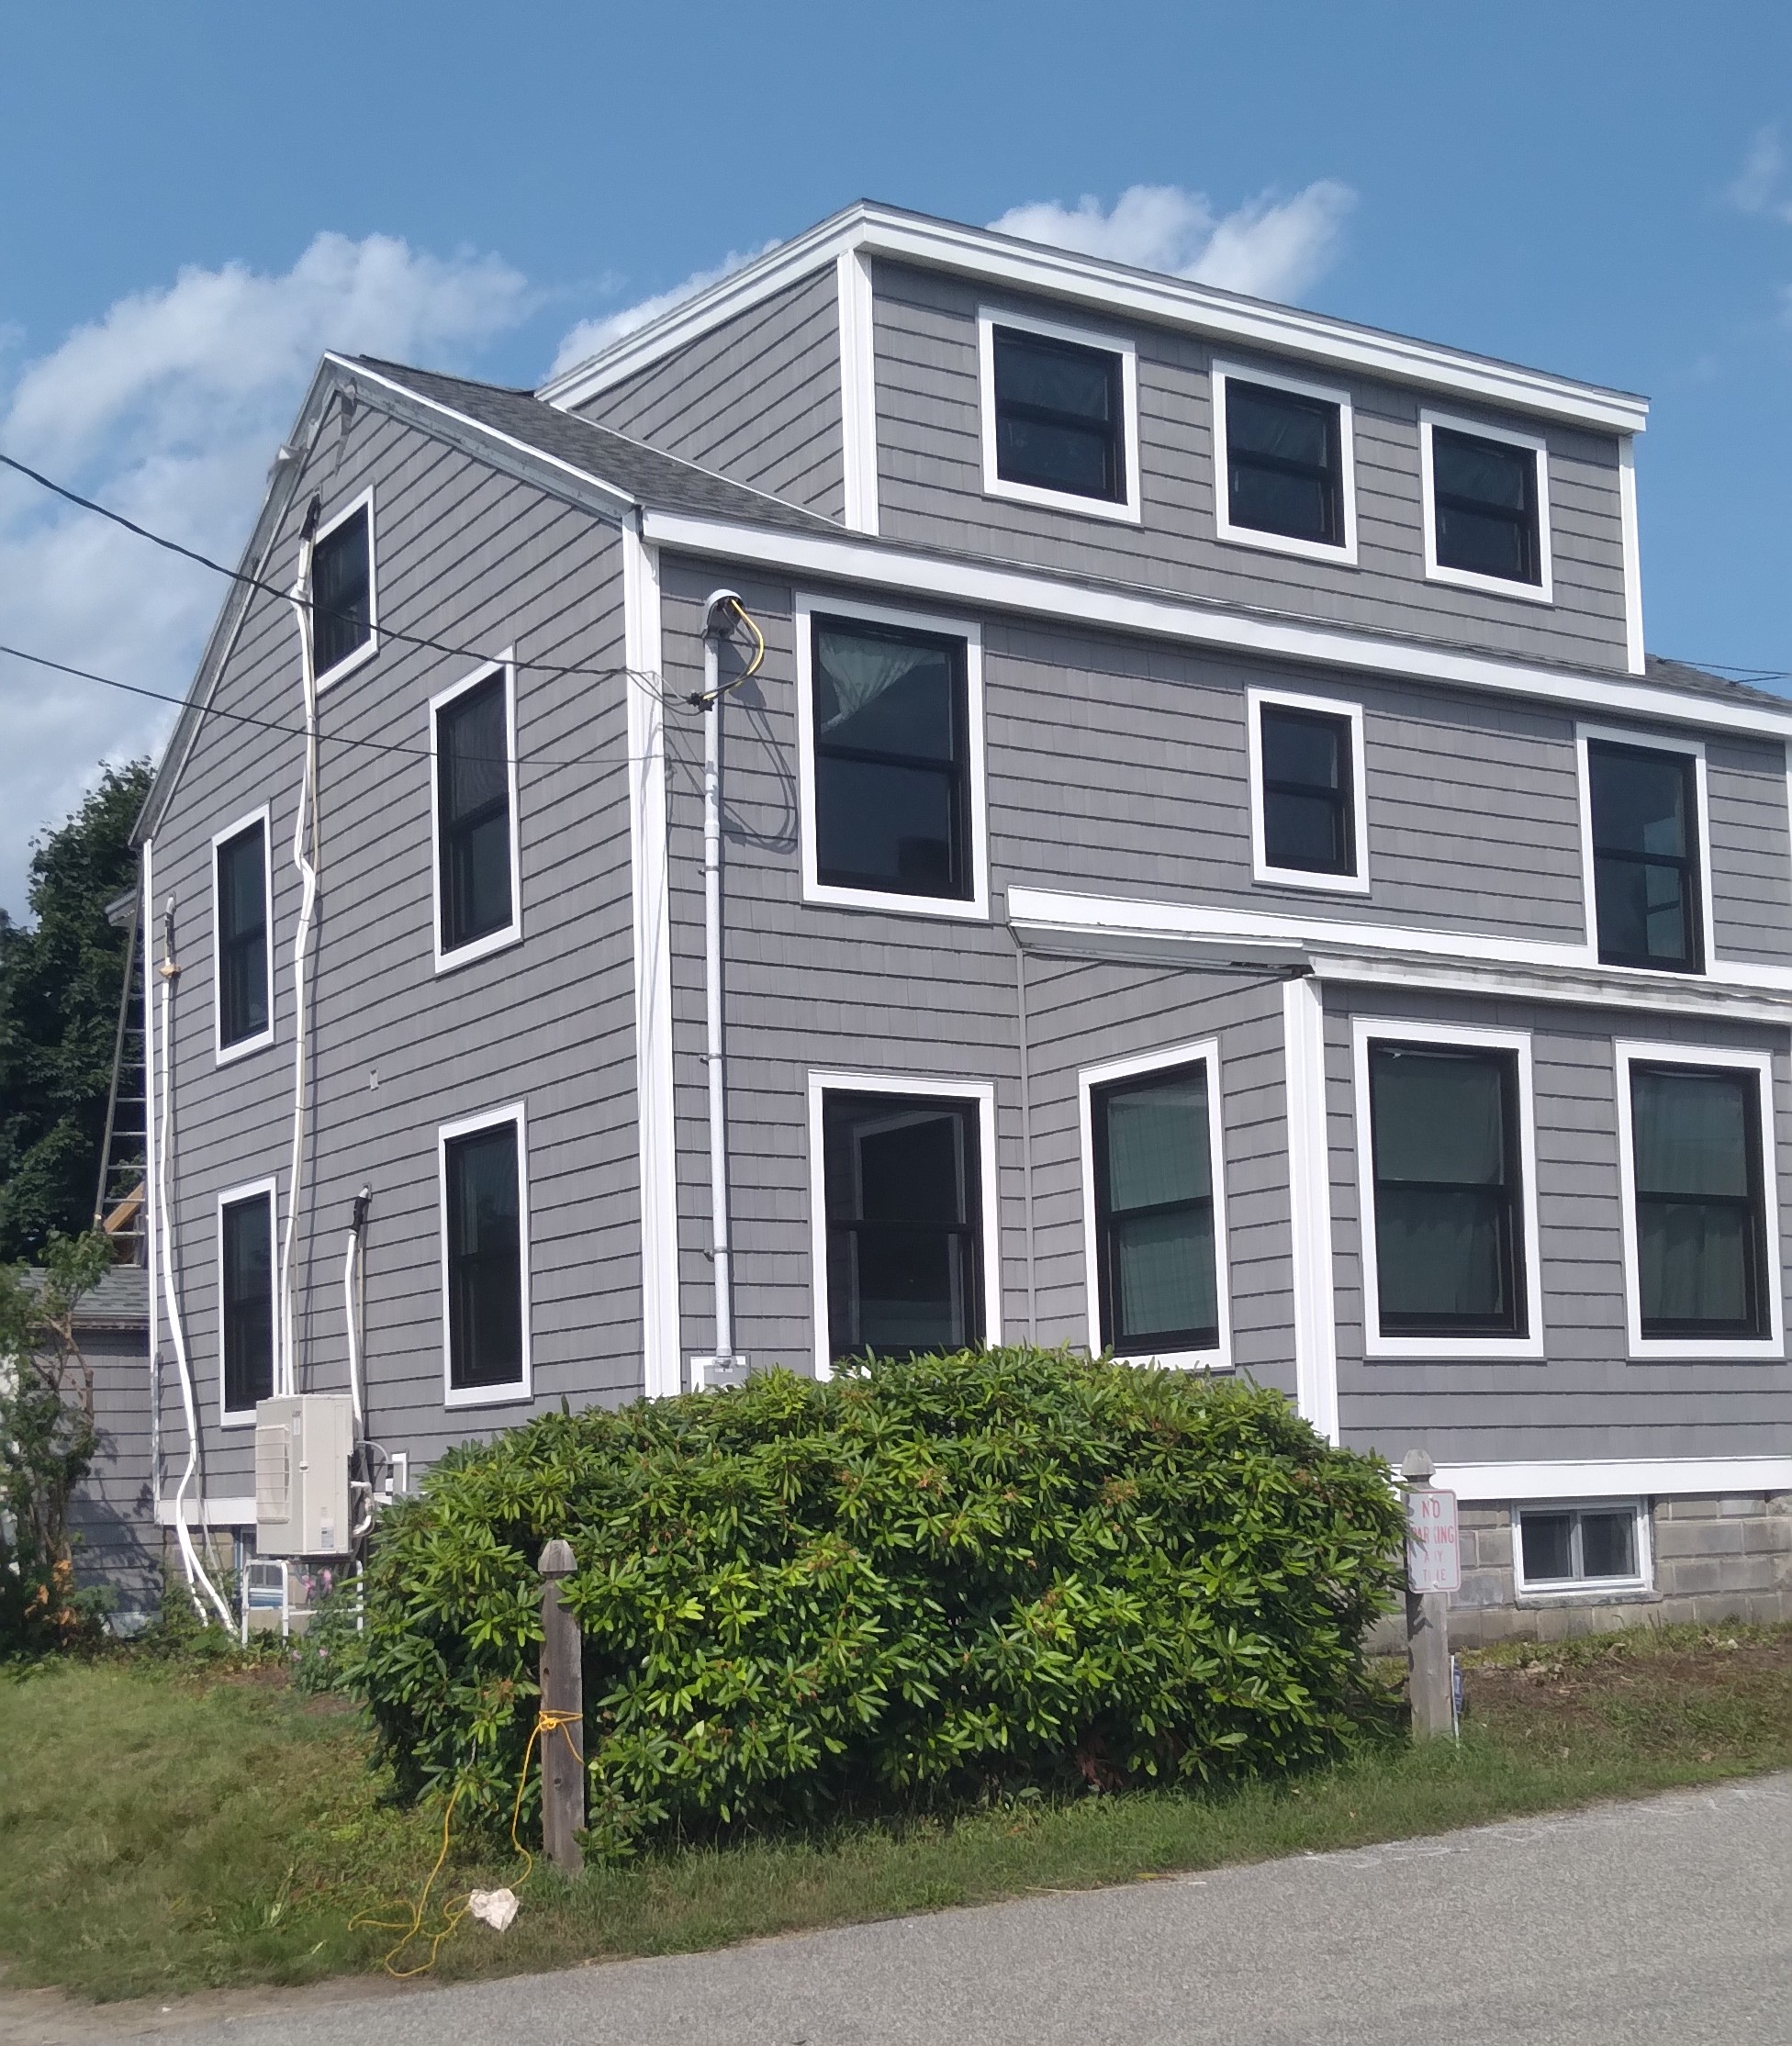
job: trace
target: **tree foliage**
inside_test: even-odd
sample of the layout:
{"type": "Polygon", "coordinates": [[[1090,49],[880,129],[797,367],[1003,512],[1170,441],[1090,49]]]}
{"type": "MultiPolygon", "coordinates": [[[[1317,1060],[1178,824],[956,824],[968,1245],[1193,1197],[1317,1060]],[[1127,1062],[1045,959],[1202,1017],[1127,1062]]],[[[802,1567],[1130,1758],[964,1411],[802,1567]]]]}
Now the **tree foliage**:
{"type": "Polygon", "coordinates": [[[137,866],[129,835],[150,786],[150,766],[138,762],[103,772],[98,785],[63,825],[44,837],[33,850],[28,893],[34,925],[19,926],[0,911],[0,1259],[38,1256],[55,1229],[74,1235],[91,1224],[112,1065],[127,934],[107,922],[105,906],[132,884],[137,866]]]}
{"type": "Polygon", "coordinates": [[[93,1368],[82,1351],[73,1321],[80,1303],[98,1283],[111,1261],[110,1245],[100,1232],[72,1237],[51,1233],[41,1270],[0,1265],[0,1655],[68,1647],[91,1630],[95,1615],[76,1589],[68,1520],[73,1494],[90,1469],[98,1444],[93,1368]]]}
{"type": "Polygon", "coordinates": [[[861,1807],[948,1802],[1001,1789],[1191,1782],[1287,1770],[1339,1751],[1366,1724],[1361,1637],[1394,1585],[1403,1524],[1384,1465],[1325,1444],[1274,1392],[1065,1354],[1014,1349],[875,1364],[822,1383],[776,1371],[734,1391],[541,1418],[489,1443],[457,1448],[380,1525],[369,1570],[364,1631],[346,1641],[346,1683],[369,1705],[386,1752],[409,1792],[462,1782],[462,1806],[506,1813],[536,1708],[541,1543],[565,1535],[577,1560],[566,1592],[582,1627],[594,1846],[622,1852],[642,1837],[861,1807]]]}

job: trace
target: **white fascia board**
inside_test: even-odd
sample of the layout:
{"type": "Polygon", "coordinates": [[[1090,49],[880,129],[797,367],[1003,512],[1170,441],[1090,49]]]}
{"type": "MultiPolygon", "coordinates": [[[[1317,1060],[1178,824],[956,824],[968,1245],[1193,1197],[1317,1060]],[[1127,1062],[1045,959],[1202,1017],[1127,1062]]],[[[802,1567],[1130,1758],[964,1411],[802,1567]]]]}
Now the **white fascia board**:
{"type": "Polygon", "coordinates": [[[803,534],[685,513],[643,509],[641,533],[650,543],[804,578],[830,578],[958,605],[977,605],[1276,660],[1311,664],[1484,691],[1669,723],[1792,740],[1792,704],[1784,710],[1686,695],[1643,682],[1541,666],[1456,650],[1351,633],[1335,628],[1095,586],[1025,569],[893,548],[868,539],[803,534]]]}
{"type": "Polygon", "coordinates": [[[801,235],[541,388],[537,395],[558,407],[574,408],[848,252],[882,255],[1014,289],[1188,330],[1227,343],[1254,347],[1601,430],[1631,436],[1645,430],[1647,399],[1307,312],[944,221],[861,205],[801,235]]]}
{"type": "Polygon", "coordinates": [[[1431,1481],[1468,1504],[1693,1495],[1741,1495],[1792,1491],[1792,1456],[1739,1456],[1439,1465],[1431,1481]]]}
{"type": "Polygon", "coordinates": [[[1317,979],[1403,987],[1415,991],[1463,991],[1604,1007],[1667,1011],[1792,1028],[1792,968],[1726,967],[1730,980],[1600,967],[1587,947],[1451,930],[1365,923],[1255,910],[1219,909],[1161,901],[1094,897],[1028,887],[1010,887],[1006,900],[1009,924],[1028,950],[1076,950],[1084,955],[1188,958],[1208,964],[1253,960],[1307,967],[1317,979]]]}

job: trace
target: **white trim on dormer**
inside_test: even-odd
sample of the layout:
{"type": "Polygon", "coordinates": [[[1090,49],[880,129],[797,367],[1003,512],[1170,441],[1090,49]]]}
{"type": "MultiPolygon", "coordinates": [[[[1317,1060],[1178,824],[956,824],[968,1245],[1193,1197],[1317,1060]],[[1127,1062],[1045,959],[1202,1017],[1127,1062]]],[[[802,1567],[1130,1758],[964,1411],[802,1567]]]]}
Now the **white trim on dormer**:
{"type": "Polygon", "coordinates": [[[1618,441],[1620,529],[1624,581],[1628,672],[1639,676],[1646,671],[1646,663],[1634,440],[1624,436],[1618,441]]]}
{"type": "Polygon", "coordinates": [[[1419,412],[1419,426],[1424,571],[1428,580],[1539,604],[1553,604],[1548,446],[1541,437],[1424,408],[1419,412]],[[1525,449],[1533,454],[1540,579],[1536,584],[1469,571],[1438,562],[1433,438],[1437,429],[1525,449]]]}
{"type": "Polygon", "coordinates": [[[985,495],[1086,516],[1137,524],[1142,520],[1139,464],[1137,346],[1130,339],[1107,331],[1021,315],[998,307],[982,306],[977,315],[982,486],[985,495]],[[1113,356],[1120,364],[1122,402],[1121,451],[1126,496],[1117,501],[1005,479],[999,474],[993,338],[996,328],[1035,335],[1113,356]]]}
{"type": "Polygon", "coordinates": [[[1363,894],[1370,891],[1365,762],[1362,706],[1354,701],[1252,686],[1247,689],[1247,731],[1253,880],[1264,885],[1363,894]],[[1343,875],[1271,866],[1267,858],[1260,714],[1266,706],[1306,711],[1347,723],[1350,729],[1354,870],[1343,875]]]}
{"type": "Polygon", "coordinates": [[[314,551],[359,511],[365,509],[368,577],[368,636],[359,646],[316,677],[316,690],[320,694],[372,660],[379,651],[376,525],[374,485],[370,485],[344,504],[333,516],[320,523],[315,538],[314,551]]]}
{"type": "Polygon", "coordinates": [[[1211,375],[1213,475],[1215,529],[1220,541],[1350,566],[1357,565],[1353,407],[1350,392],[1346,387],[1316,384],[1241,363],[1215,360],[1211,375]],[[1229,465],[1226,392],[1229,382],[1235,380],[1324,402],[1337,408],[1340,468],[1339,490],[1343,536],[1338,543],[1320,542],[1235,523],[1230,515],[1229,465]]]}
{"type": "Polygon", "coordinates": [[[844,521],[849,530],[875,535],[879,529],[879,502],[873,294],[868,262],[859,251],[843,250],[836,260],[842,400],[844,521]]]}
{"type": "Polygon", "coordinates": [[[1549,665],[1349,630],[1312,621],[1191,602],[1011,565],[889,546],[865,538],[746,526],[707,515],[643,509],[642,536],[652,543],[801,577],[838,579],[900,598],[1000,609],[1276,659],[1301,661],[1386,677],[1421,680],[1617,715],[1792,739],[1792,708],[1697,695],[1616,674],[1549,665]]]}
{"type": "Polygon", "coordinates": [[[1110,318],[1138,318],[1246,350],[1264,349],[1339,371],[1355,371],[1450,394],[1459,400],[1562,419],[1598,430],[1634,435],[1647,425],[1648,401],[1635,396],[1082,254],[863,202],[796,237],[541,387],[538,396],[570,409],[838,258],[843,250],[887,257],[952,274],[988,286],[1037,295],[1110,318]]]}

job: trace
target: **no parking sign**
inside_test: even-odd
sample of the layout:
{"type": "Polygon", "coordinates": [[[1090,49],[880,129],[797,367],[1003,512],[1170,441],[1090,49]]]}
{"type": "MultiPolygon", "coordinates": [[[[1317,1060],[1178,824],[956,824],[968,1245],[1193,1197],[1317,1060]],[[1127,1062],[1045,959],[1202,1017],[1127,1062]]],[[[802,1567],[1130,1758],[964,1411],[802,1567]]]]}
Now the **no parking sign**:
{"type": "Polygon", "coordinates": [[[1461,1588],[1461,1569],[1457,1499],[1453,1492],[1416,1485],[1406,1492],[1406,1551],[1408,1588],[1416,1593],[1455,1591],[1461,1588]]]}

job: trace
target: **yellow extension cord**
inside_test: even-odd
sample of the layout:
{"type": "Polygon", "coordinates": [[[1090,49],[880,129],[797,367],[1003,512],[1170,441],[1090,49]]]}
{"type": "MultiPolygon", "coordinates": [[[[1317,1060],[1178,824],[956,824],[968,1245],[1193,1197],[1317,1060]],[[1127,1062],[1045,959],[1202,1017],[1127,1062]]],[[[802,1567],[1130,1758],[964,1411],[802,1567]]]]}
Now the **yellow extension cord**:
{"type": "MultiPolygon", "coordinates": [[[[465,1919],[470,1906],[471,1894],[443,1906],[442,1923],[437,1931],[426,1936],[421,1929],[431,1890],[449,1853],[453,1813],[466,1782],[465,1776],[455,1783],[443,1814],[442,1846],[408,1924],[402,1920],[386,1920],[358,1915],[348,1921],[348,1929],[385,1929],[401,1932],[402,1937],[382,1958],[382,1966],[395,1980],[409,1979],[433,1969],[441,1946],[465,1919]],[[427,1937],[431,1945],[427,1959],[412,1967],[398,1970],[392,1963],[419,1937],[427,1937]]],[[[521,1805],[536,1745],[542,1737],[578,1723],[579,1714],[540,1710],[526,1747],[514,1801],[510,1827],[511,1843],[525,1862],[523,1873],[510,1888],[520,1890],[532,1873],[535,1859],[518,1836],[521,1805]]],[[[577,1760],[578,1751],[568,1732],[566,1739],[577,1760]]]]}

